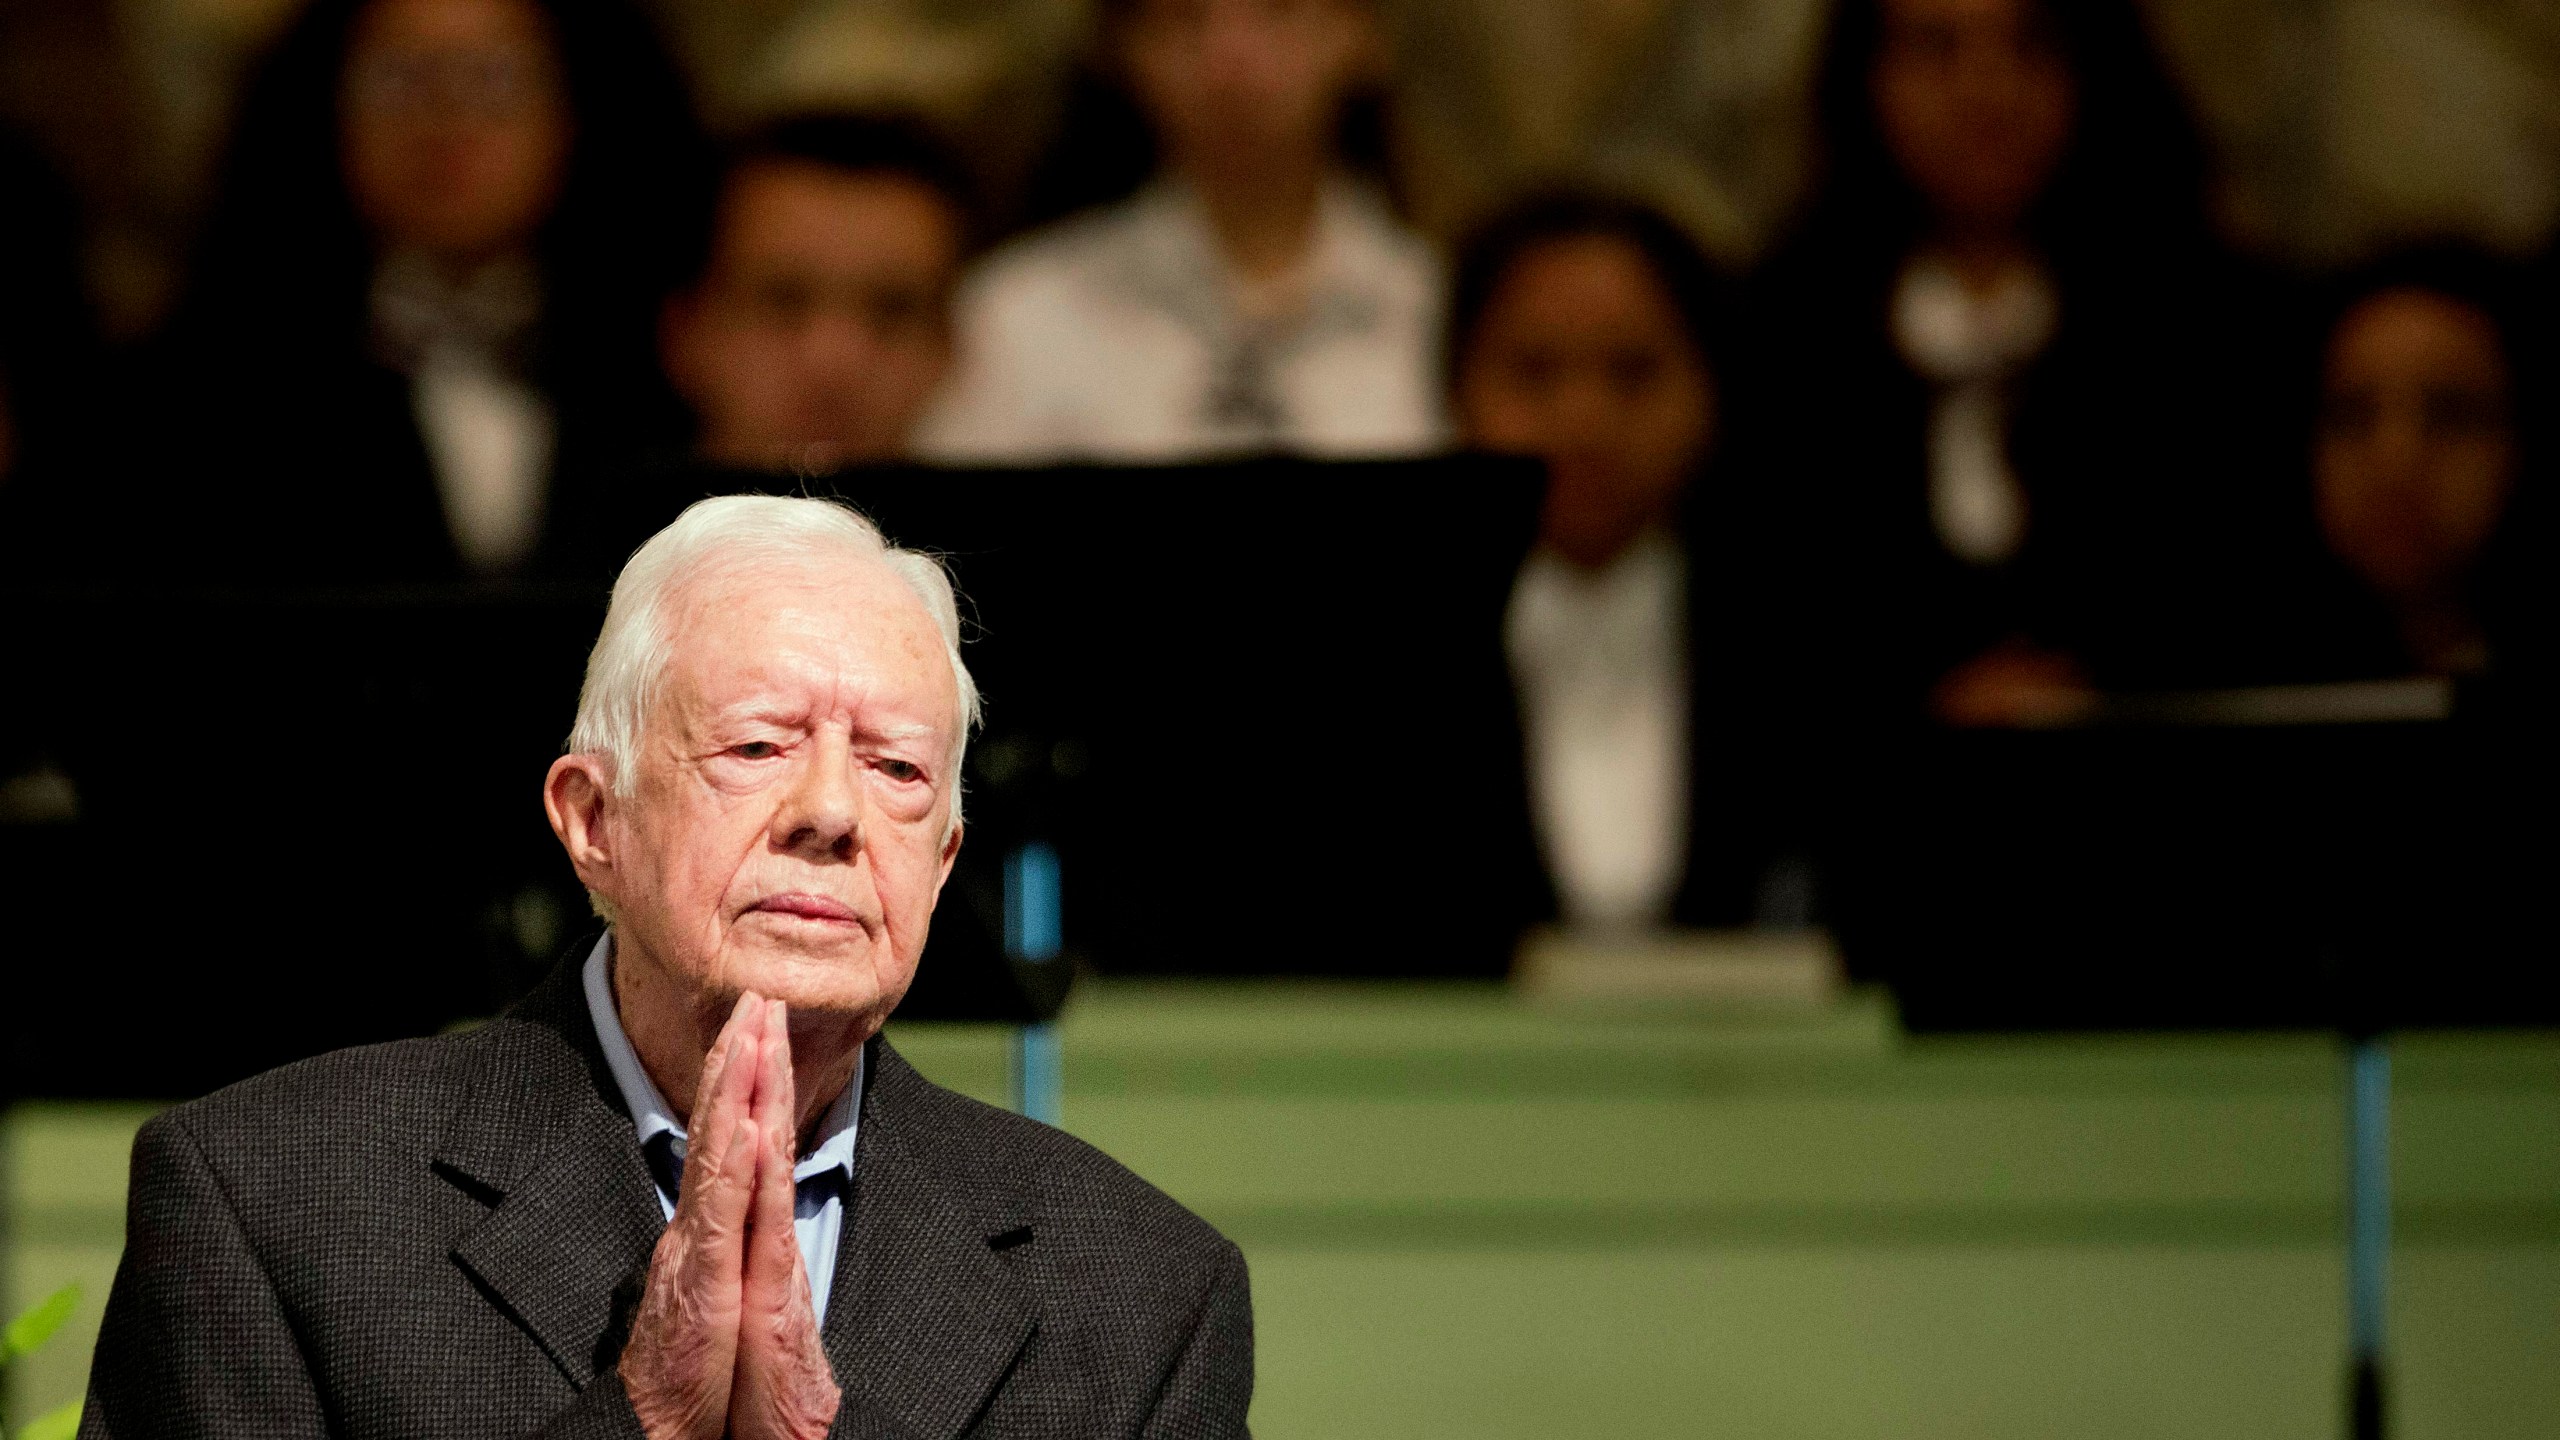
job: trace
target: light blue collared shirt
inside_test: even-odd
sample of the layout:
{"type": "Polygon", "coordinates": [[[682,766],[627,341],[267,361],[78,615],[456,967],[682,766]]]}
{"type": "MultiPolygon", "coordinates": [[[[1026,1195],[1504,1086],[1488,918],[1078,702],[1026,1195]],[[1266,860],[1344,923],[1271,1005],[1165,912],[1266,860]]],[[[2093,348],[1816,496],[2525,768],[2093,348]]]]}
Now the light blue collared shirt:
{"type": "MultiPolygon", "coordinates": [[[[860,1058],[850,1083],[818,1123],[819,1141],[795,1164],[795,1229],[809,1279],[814,1312],[822,1325],[827,1312],[846,1200],[853,1174],[860,1098],[864,1076],[860,1058]]],[[[671,1144],[676,1169],[681,1169],[687,1143],[686,1133],[645,1071],[619,1020],[609,977],[613,934],[608,930],[591,952],[583,968],[584,992],[607,1063],[630,1113],[645,1156],[654,1144],[671,1144]]],[[[663,1182],[657,1189],[665,1219],[672,1221],[677,1198],[663,1182]]]]}

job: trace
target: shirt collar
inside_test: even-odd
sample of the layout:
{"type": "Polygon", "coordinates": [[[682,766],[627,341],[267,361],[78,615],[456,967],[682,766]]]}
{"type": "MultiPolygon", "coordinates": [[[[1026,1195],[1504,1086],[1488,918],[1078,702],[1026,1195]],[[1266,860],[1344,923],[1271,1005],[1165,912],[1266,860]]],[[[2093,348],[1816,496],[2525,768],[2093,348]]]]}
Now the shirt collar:
{"type": "MultiPolygon", "coordinates": [[[[620,1021],[610,985],[613,935],[609,929],[597,942],[583,966],[583,987],[590,1015],[611,1074],[634,1121],[636,1137],[644,1152],[660,1134],[671,1135],[680,1161],[687,1142],[686,1132],[643,1067],[620,1021]]],[[[866,1058],[861,1058],[848,1085],[822,1118],[818,1128],[819,1141],[802,1156],[794,1167],[794,1180],[804,1182],[835,1168],[851,1179],[866,1058]]]]}
{"type": "MultiPolygon", "coordinates": [[[[1200,334],[1219,336],[1237,327],[1224,260],[1197,193],[1179,179],[1164,176],[1143,187],[1118,213],[1131,241],[1120,248],[1118,285],[1169,310],[1200,334]]],[[[1400,233],[1385,207],[1366,187],[1338,176],[1328,176],[1319,193],[1314,233],[1307,258],[1306,309],[1296,328],[1309,333],[1366,332],[1380,324],[1396,287],[1400,233]]]]}

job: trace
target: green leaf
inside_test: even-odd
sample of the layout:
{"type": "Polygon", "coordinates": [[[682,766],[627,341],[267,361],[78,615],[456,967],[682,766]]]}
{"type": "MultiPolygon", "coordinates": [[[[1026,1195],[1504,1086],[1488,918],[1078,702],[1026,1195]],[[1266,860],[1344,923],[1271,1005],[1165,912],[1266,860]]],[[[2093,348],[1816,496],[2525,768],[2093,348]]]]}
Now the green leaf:
{"type": "Polygon", "coordinates": [[[19,1430],[17,1440],[74,1440],[82,1413],[82,1402],[75,1401],[47,1413],[29,1422],[19,1430]]]}
{"type": "Polygon", "coordinates": [[[31,1352],[54,1334],[70,1318],[79,1298],[79,1286],[74,1284],[65,1286],[13,1320],[0,1333],[0,1361],[12,1361],[31,1352]]]}

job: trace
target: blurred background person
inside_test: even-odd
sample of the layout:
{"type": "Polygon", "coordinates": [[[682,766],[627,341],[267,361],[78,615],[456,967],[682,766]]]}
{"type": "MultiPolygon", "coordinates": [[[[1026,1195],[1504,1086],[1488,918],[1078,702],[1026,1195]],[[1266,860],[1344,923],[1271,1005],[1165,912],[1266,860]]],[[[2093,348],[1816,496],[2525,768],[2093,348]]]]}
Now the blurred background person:
{"type": "Polygon", "coordinates": [[[1639,200],[1560,189],[1524,199],[1488,220],[1463,247],[1456,268],[1446,350],[1454,420],[1466,445],[1543,459],[1550,475],[1539,539],[1513,594],[1505,635],[1520,708],[1534,827],[1553,891],[1549,913],[1579,931],[1641,931],[1674,923],[1731,925],[1753,917],[1756,888],[1774,850],[1762,783],[1777,763],[1759,729],[1760,667],[1752,658],[1752,536],[1739,528],[1721,490],[1734,396],[1726,380],[1734,320],[1726,287],[1682,228],[1639,200]]]}
{"type": "Polygon", "coordinates": [[[2387,256],[2338,283],[2319,336],[2317,417],[2311,445],[2311,503],[2328,566],[2326,623],[2304,654],[2323,679],[2423,674],[2476,679],[2500,669],[2511,647],[2529,647],[2533,604],[2525,596],[2535,562],[2518,523],[2532,511],[2549,382],[2534,301],[2516,267],[2473,251],[2432,247],[2387,256]]]}
{"type": "Polygon", "coordinates": [[[2249,358],[2267,335],[2206,228],[2202,147],[2137,13],[2124,0],[1842,0],[1818,74],[1822,177],[1802,223],[1758,280],[1759,332],[1773,360],[1776,441],[1769,485],[1784,498],[1815,625],[1799,657],[1843,713],[1993,724],[2065,717],[2088,704],[2090,687],[2196,682],[2211,671],[2233,599],[2223,585],[2263,524],[2277,458],[2249,358]]]}
{"type": "Polygon", "coordinates": [[[1103,0],[1100,39],[1110,68],[1144,116],[1156,173],[1136,194],[1028,237],[995,256],[964,290],[958,382],[928,430],[928,448],[954,460],[1158,459],[1277,450],[1327,455],[1386,455],[1429,450],[1441,436],[1437,389],[1429,369],[1441,277],[1423,245],[1394,219],[1381,195],[1346,169],[1342,141],[1346,117],[1381,74],[1382,35],[1371,0],[1103,0]]]}
{"type": "Polygon", "coordinates": [[[193,273],[155,366],[167,445],[154,453],[187,534],[220,534],[223,545],[185,547],[266,577],[355,583],[534,573],[553,568],[618,458],[674,427],[649,340],[700,151],[685,88],[646,19],[623,0],[320,0],[299,16],[250,80],[193,273]]]}
{"type": "Polygon", "coordinates": [[[809,114],[775,121],[733,149],[718,187],[700,269],[664,309],[659,336],[668,375],[696,416],[696,451],[714,463],[751,468],[812,470],[905,458],[917,424],[950,368],[953,294],[978,226],[972,186],[959,159],[921,123],[897,115],[809,114]]]}

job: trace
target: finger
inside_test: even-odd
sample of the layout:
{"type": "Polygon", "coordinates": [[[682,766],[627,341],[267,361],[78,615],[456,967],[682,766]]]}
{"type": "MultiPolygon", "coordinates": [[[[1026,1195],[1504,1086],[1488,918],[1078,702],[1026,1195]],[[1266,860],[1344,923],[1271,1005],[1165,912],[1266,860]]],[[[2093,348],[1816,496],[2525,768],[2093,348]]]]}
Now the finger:
{"type": "Polygon", "coordinates": [[[788,1137],[781,1144],[769,1139],[760,1152],[756,1214],[750,1248],[729,1421],[732,1440],[819,1436],[828,1433],[842,1399],[821,1340],[803,1259],[791,1221],[793,1184],[788,1137]]]}
{"type": "Polygon", "coordinates": [[[745,1265],[746,1309],[751,1317],[783,1314],[793,1303],[809,1304],[794,1219],[796,1189],[789,1132],[758,1126],[764,1142],[759,1148],[745,1265]]]}
{"type": "Polygon", "coordinates": [[[787,1003],[777,999],[770,1002],[767,1031],[770,1042],[778,1052],[779,1065],[784,1084],[783,1100],[786,1113],[796,1113],[796,1080],[789,1034],[789,1013],[787,1003]]]}
{"type": "Polygon", "coordinates": [[[759,1046],[764,1006],[752,992],[742,995],[706,1059],[689,1128],[687,1161],[682,1189],[687,1194],[712,1188],[732,1149],[731,1142],[737,1122],[749,1115],[752,1090],[759,1070],[759,1046]]]}
{"type": "Polygon", "coordinates": [[[750,992],[741,995],[708,1052],[697,1085],[695,1108],[697,1112],[707,1110],[715,1098],[740,1038],[757,1031],[761,1018],[757,997],[750,992]]]}
{"type": "Polygon", "coordinates": [[[767,1015],[754,1111],[763,1125],[779,1131],[785,1140],[786,1153],[796,1155],[794,1144],[797,1135],[796,1080],[792,1066],[788,1032],[787,1007],[779,1000],[767,1002],[767,1015]]]}
{"type": "Polygon", "coordinates": [[[734,1297],[742,1258],[742,1239],[753,1189],[759,1129],[748,1107],[760,1066],[760,1046],[752,1013],[730,1042],[732,1049],[721,1084],[707,1114],[699,1112],[688,1150],[685,1177],[673,1225],[688,1232],[688,1245],[702,1256],[734,1297]]]}
{"type": "Polygon", "coordinates": [[[685,1192],[676,1223],[688,1231],[690,1258],[699,1263],[703,1284],[734,1297],[743,1268],[761,1132],[753,1118],[738,1120],[731,1132],[722,1162],[705,1179],[698,1203],[691,1187],[685,1192]]]}

